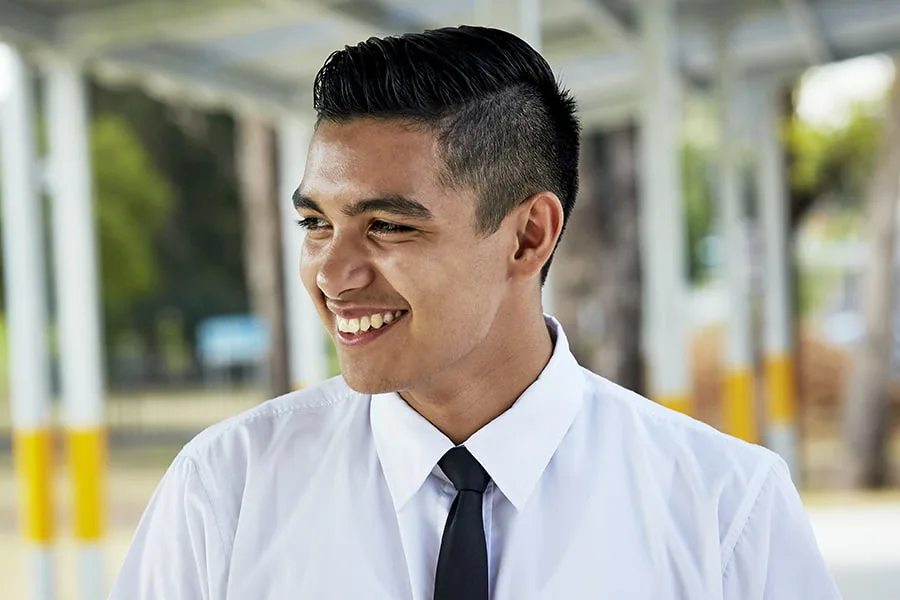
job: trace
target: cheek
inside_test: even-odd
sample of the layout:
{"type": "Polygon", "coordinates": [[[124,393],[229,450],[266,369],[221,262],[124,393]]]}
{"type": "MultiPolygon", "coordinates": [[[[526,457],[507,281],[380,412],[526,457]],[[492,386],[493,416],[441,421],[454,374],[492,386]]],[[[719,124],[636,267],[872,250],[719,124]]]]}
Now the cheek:
{"type": "Polygon", "coordinates": [[[506,261],[503,248],[493,239],[479,240],[466,246],[455,255],[455,265],[456,277],[461,285],[473,288],[477,292],[489,295],[495,290],[502,286],[506,278],[506,261]]]}
{"type": "Polygon", "coordinates": [[[400,293],[406,296],[410,302],[438,309],[441,314],[451,313],[458,314],[490,309],[501,293],[507,276],[502,250],[487,242],[470,240],[463,244],[454,245],[439,252],[415,253],[403,261],[395,261],[390,266],[385,265],[385,273],[390,272],[389,280],[400,293]]]}

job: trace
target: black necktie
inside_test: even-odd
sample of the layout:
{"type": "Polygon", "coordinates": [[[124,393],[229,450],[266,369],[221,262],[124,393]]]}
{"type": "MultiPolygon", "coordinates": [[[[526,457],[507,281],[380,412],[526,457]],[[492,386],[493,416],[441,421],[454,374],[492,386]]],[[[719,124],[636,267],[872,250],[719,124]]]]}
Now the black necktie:
{"type": "Polygon", "coordinates": [[[490,479],[485,470],[464,446],[458,446],[448,451],[439,462],[440,467],[457,489],[457,494],[452,504],[444,529],[436,571],[434,600],[488,600],[488,564],[482,512],[483,493],[490,479]]]}

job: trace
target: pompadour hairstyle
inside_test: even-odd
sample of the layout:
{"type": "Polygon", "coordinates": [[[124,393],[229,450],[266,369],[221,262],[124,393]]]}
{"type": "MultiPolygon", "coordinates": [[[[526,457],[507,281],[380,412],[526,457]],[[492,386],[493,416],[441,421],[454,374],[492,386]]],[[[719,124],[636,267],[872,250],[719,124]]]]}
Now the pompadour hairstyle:
{"type": "MultiPolygon", "coordinates": [[[[447,185],[472,188],[479,197],[476,228],[484,234],[494,233],[511,210],[537,192],[550,191],[557,195],[563,205],[565,227],[577,196],[580,127],[573,97],[560,87],[548,62],[524,41],[508,32],[490,28],[462,26],[382,38],[373,38],[332,53],[317,74],[314,85],[314,106],[320,122],[341,123],[364,117],[397,119],[435,131],[445,164],[444,181],[447,185]]],[[[542,284],[546,279],[552,256],[541,271],[542,284]]]]}

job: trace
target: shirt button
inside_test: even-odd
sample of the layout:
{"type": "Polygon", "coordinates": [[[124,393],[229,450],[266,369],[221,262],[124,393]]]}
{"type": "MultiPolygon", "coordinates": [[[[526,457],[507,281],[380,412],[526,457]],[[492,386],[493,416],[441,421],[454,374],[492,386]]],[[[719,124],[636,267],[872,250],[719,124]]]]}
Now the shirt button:
{"type": "Polygon", "coordinates": [[[450,485],[445,485],[441,487],[443,494],[447,496],[453,496],[457,493],[454,487],[450,485]]]}

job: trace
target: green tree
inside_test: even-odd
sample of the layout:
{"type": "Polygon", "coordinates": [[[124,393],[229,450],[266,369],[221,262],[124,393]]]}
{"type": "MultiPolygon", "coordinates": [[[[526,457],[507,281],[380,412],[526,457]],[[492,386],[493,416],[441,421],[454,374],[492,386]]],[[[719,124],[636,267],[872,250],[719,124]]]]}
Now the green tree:
{"type": "Polygon", "coordinates": [[[685,212],[689,281],[696,284],[703,281],[709,274],[710,269],[704,263],[701,242],[711,233],[714,217],[714,201],[709,184],[708,171],[711,160],[704,153],[699,144],[688,141],[682,146],[681,155],[683,199],[685,212]]]}
{"type": "MultiPolygon", "coordinates": [[[[166,104],[150,97],[138,88],[110,88],[94,83],[90,89],[92,125],[90,130],[100,268],[101,297],[105,322],[104,330],[109,349],[122,345],[158,354],[176,338],[188,345],[178,351],[189,356],[193,353],[193,333],[198,322],[211,315],[246,311],[248,305],[243,262],[243,235],[234,164],[234,120],[228,113],[211,113],[187,106],[166,104]]],[[[46,135],[39,135],[40,149],[45,152],[46,135]]],[[[184,363],[184,355],[174,362],[184,363]]],[[[38,123],[39,133],[45,124],[38,123]]]]}
{"type": "MultiPolygon", "coordinates": [[[[888,96],[854,106],[846,122],[842,126],[825,128],[808,123],[796,114],[793,94],[785,95],[786,121],[785,134],[791,201],[791,228],[795,233],[807,213],[824,202],[849,209],[865,216],[863,234],[871,245],[865,272],[861,311],[866,322],[866,335],[854,352],[852,369],[842,412],[844,452],[841,468],[842,481],[853,486],[876,486],[885,484],[888,467],[888,446],[891,418],[889,357],[893,315],[895,217],[900,166],[900,148],[897,124],[900,119],[900,90],[895,83],[891,103],[888,96]]],[[[799,284],[799,271],[794,264],[794,281],[799,284]]]]}
{"type": "Polygon", "coordinates": [[[132,306],[153,294],[160,279],[160,266],[155,250],[155,238],[165,224],[173,206],[173,190],[153,164],[148,154],[127,121],[118,115],[104,113],[96,117],[91,128],[91,149],[94,174],[99,243],[101,292],[106,320],[107,337],[116,335],[129,327],[132,306]]]}
{"type": "MultiPolygon", "coordinates": [[[[127,327],[130,307],[151,295],[158,281],[160,270],[153,243],[172,208],[172,189],[153,164],[143,145],[127,121],[113,114],[98,114],[88,130],[95,196],[96,223],[100,264],[100,289],[107,339],[114,337],[127,327]]],[[[43,131],[44,123],[39,123],[38,132],[43,131]]],[[[47,243],[55,243],[51,235],[47,243]]],[[[52,256],[48,249],[47,258],[52,256]]]]}
{"type": "Polygon", "coordinates": [[[129,306],[130,338],[140,346],[159,355],[174,336],[172,323],[177,323],[189,351],[193,353],[193,334],[199,322],[208,316],[247,311],[248,301],[243,260],[243,227],[234,160],[234,121],[230,114],[203,111],[186,104],[166,104],[148,96],[137,88],[110,88],[94,85],[91,95],[94,113],[117,115],[130,125],[145,149],[150,160],[172,189],[172,205],[166,219],[154,237],[153,250],[159,266],[158,276],[152,292],[129,306]],[[160,339],[160,331],[166,331],[165,339],[160,339]]]}
{"type": "Polygon", "coordinates": [[[840,127],[824,128],[805,121],[790,107],[790,116],[785,125],[785,139],[788,156],[788,170],[791,198],[791,227],[796,229],[806,214],[821,201],[835,202],[858,209],[869,184],[882,137],[885,100],[879,99],[872,102],[860,103],[854,106],[846,123],[840,127]]]}
{"type": "MultiPolygon", "coordinates": [[[[900,190],[900,80],[895,80],[882,129],[883,134],[877,150],[874,169],[868,174],[863,209],[865,217],[864,235],[868,243],[866,264],[863,273],[860,313],[865,323],[863,338],[854,350],[853,366],[846,391],[843,415],[844,450],[843,473],[845,482],[853,486],[878,487],[888,485],[890,473],[889,447],[893,410],[891,394],[892,379],[891,358],[895,326],[897,207],[900,190]]],[[[895,69],[900,66],[900,61],[895,60],[895,69]]]]}

